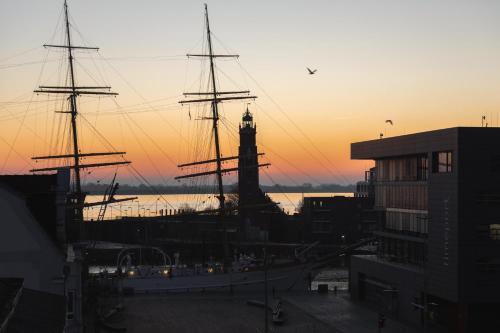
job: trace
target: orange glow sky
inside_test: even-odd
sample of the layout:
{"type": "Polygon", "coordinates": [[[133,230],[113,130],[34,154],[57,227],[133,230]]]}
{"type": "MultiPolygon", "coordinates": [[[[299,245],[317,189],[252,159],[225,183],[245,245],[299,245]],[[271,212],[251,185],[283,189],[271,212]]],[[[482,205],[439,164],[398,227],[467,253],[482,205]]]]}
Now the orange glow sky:
{"type": "MultiPolygon", "coordinates": [[[[260,177],[264,184],[353,183],[363,177],[363,171],[371,166],[371,162],[350,160],[350,142],[379,138],[379,133],[390,136],[453,126],[481,126],[481,116],[486,116],[490,126],[498,126],[500,105],[500,2],[491,0],[459,1],[386,0],[288,1],[219,1],[208,2],[216,53],[240,53],[239,62],[219,61],[219,82],[221,90],[248,89],[259,98],[249,106],[257,124],[259,149],[267,154],[261,161],[273,163],[260,177]],[[319,69],[313,77],[307,74],[305,66],[319,69]],[[394,126],[385,124],[386,119],[393,120],[394,126]]],[[[77,54],[78,83],[83,84],[107,83],[121,94],[116,98],[80,99],[80,112],[117,150],[127,150],[127,158],[152,183],[175,183],[171,178],[182,173],[174,164],[202,158],[205,150],[194,150],[195,137],[207,137],[209,129],[195,130],[203,123],[193,119],[204,114],[199,108],[178,106],[183,91],[198,91],[201,62],[184,57],[187,52],[201,52],[203,32],[203,1],[168,2],[164,1],[70,0],[75,42],[101,47],[100,56],[87,51],[77,54]]],[[[30,168],[30,156],[54,152],[63,135],[56,138],[59,118],[52,113],[63,106],[46,100],[55,98],[30,93],[39,84],[60,84],[66,69],[58,64],[64,53],[42,49],[41,44],[62,41],[59,17],[63,1],[5,0],[0,3],[0,167],[1,173],[26,173],[30,168]]],[[[221,109],[225,122],[220,128],[224,156],[236,154],[238,143],[234,135],[245,106],[244,102],[225,103],[221,109]]],[[[91,132],[89,124],[81,124],[82,151],[106,151],[106,145],[91,132]]],[[[86,175],[87,181],[101,180],[115,171],[102,170],[86,175]]],[[[124,169],[119,175],[127,182],[137,181],[124,169]]]]}

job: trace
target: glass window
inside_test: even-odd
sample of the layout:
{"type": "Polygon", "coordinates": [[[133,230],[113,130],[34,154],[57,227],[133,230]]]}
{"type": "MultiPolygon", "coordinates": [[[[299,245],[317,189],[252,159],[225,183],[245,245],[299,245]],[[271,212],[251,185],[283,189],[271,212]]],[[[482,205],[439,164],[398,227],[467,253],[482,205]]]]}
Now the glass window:
{"type": "Polygon", "coordinates": [[[420,180],[427,180],[428,174],[428,160],[427,156],[422,156],[418,158],[418,170],[417,179],[420,180]]]}
{"type": "Polygon", "coordinates": [[[433,172],[436,173],[448,173],[452,172],[452,167],[453,159],[452,152],[450,151],[445,151],[443,152],[434,152],[433,155],[433,172]]]}
{"type": "Polygon", "coordinates": [[[490,229],[490,239],[495,240],[500,240],[500,224],[491,224],[489,225],[490,229]]]}

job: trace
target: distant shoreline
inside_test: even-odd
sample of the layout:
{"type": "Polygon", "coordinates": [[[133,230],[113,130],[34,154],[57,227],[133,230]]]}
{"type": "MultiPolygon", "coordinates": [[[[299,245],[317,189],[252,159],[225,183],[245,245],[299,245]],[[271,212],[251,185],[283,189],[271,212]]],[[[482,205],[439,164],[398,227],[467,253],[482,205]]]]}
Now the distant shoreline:
{"type": "MultiPolygon", "coordinates": [[[[126,185],[121,185],[117,193],[126,195],[139,194],[212,194],[216,193],[215,188],[206,186],[199,187],[183,186],[168,186],[156,185],[151,188],[144,185],[135,186],[124,184],[126,185]]],[[[324,184],[315,186],[305,184],[301,186],[273,185],[274,186],[264,185],[259,186],[264,193],[351,193],[355,192],[355,185],[324,184]]],[[[86,185],[82,186],[82,190],[90,194],[103,194],[108,185],[91,183],[86,185]]],[[[236,193],[237,185],[226,185],[223,190],[227,193],[236,193]]]]}

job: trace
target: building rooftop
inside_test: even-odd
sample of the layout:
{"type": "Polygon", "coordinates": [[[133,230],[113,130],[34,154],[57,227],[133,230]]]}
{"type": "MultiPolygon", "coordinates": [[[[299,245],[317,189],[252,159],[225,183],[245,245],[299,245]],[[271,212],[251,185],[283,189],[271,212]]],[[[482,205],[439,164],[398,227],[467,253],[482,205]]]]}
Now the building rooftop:
{"type": "Polygon", "coordinates": [[[23,278],[0,278],[0,327],[6,324],[11,315],[12,311],[16,304],[16,299],[22,287],[23,283],[23,278]]]}
{"type": "MultiPolygon", "coordinates": [[[[61,181],[65,182],[61,176],[57,174],[51,174],[47,175],[0,175],[0,190],[6,191],[0,193],[12,193],[18,196],[24,200],[27,207],[40,225],[53,241],[57,243],[56,218],[56,206],[55,197],[58,186],[61,181]]],[[[62,187],[67,192],[68,188],[62,187]]],[[[7,201],[3,204],[9,204],[7,201]]],[[[67,182],[69,185],[69,178],[67,182]]]]}
{"type": "Polygon", "coordinates": [[[459,138],[463,135],[467,135],[467,137],[478,141],[487,139],[487,137],[494,136],[500,138],[500,128],[472,127],[455,127],[398,136],[359,142],[351,143],[351,159],[373,159],[397,156],[412,155],[426,153],[432,150],[449,149],[453,146],[457,145],[459,138]]]}

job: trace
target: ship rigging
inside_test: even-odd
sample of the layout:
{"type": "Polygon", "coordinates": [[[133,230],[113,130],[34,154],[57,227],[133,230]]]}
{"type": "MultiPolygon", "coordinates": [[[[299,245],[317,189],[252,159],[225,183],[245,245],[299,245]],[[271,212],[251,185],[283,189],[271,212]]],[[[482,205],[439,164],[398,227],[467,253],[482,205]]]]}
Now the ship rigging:
{"type": "MultiPolygon", "coordinates": [[[[230,91],[219,91],[216,84],[217,80],[215,69],[215,58],[239,58],[238,54],[214,54],[212,43],[212,33],[210,27],[207,5],[205,3],[205,21],[208,50],[208,54],[187,54],[187,58],[194,57],[209,58],[209,85],[212,91],[202,92],[184,92],[183,96],[208,96],[204,98],[183,100],[179,101],[180,104],[203,103],[210,103],[211,107],[211,117],[203,117],[199,120],[212,120],[212,133],[215,144],[215,155],[213,159],[185,163],[177,165],[179,168],[207,164],[216,163],[216,169],[214,170],[187,174],[175,177],[176,180],[211,175],[216,175],[218,192],[219,210],[220,215],[224,215],[226,210],[225,207],[225,198],[223,186],[223,175],[227,173],[238,171],[238,168],[222,168],[222,162],[234,160],[238,160],[239,156],[222,157],[219,130],[219,110],[218,105],[224,101],[239,100],[254,100],[258,97],[250,94],[250,90],[230,91]]],[[[269,162],[252,167],[259,167],[270,166],[269,162]]],[[[261,156],[265,153],[258,153],[257,156],[261,156]]],[[[246,112],[248,113],[248,107],[246,112]]]]}
{"type": "MultiPolygon", "coordinates": [[[[181,164],[177,167],[195,166],[215,163],[215,170],[187,174],[176,177],[177,180],[181,179],[211,175],[216,175],[218,196],[217,197],[219,205],[218,209],[219,219],[223,233],[223,237],[225,264],[227,264],[229,254],[226,223],[224,221],[224,216],[227,212],[223,184],[223,175],[230,172],[238,171],[238,168],[222,168],[222,161],[238,160],[239,156],[222,157],[219,128],[219,103],[235,100],[254,100],[258,97],[250,94],[250,90],[220,91],[217,87],[217,79],[215,69],[215,60],[218,58],[238,58],[240,55],[232,54],[215,54],[213,48],[212,39],[207,4],[205,4],[205,21],[208,50],[208,54],[187,54],[187,57],[206,58],[209,60],[209,85],[210,91],[194,92],[186,92],[182,94],[185,96],[199,96],[202,98],[190,99],[179,101],[180,104],[205,103],[210,103],[211,109],[211,113],[210,117],[203,117],[199,120],[210,120],[212,123],[212,134],[215,145],[215,157],[210,159],[181,164]]],[[[269,164],[259,164],[252,167],[261,167],[270,165],[269,164]]]]}
{"type": "MultiPolygon", "coordinates": [[[[41,86],[33,92],[40,94],[61,94],[66,95],[69,103],[69,110],[61,111],[56,111],[56,113],[66,114],[70,116],[70,134],[72,153],[66,154],[39,156],[32,157],[33,160],[66,160],[70,159],[74,163],[64,166],[60,166],[41,168],[36,168],[29,171],[35,173],[49,171],[56,171],[62,169],[67,169],[73,171],[73,181],[74,187],[71,194],[70,192],[68,206],[73,210],[73,220],[76,226],[83,221],[83,209],[92,206],[102,206],[100,217],[104,218],[105,208],[107,204],[125,201],[133,200],[137,198],[129,198],[115,199],[114,194],[118,186],[114,178],[109,190],[104,196],[103,202],[85,203],[85,194],[82,190],[81,171],[85,169],[100,167],[127,165],[132,162],[126,160],[120,161],[89,163],[82,163],[82,158],[88,158],[102,156],[122,156],[127,153],[120,151],[116,151],[81,153],[80,144],[78,138],[78,126],[77,128],[78,114],[77,99],[83,95],[115,96],[119,94],[111,91],[111,86],[81,86],[77,85],[75,75],[75,63],[74,51],[81,50],[96,51],[100,48],[85,46],[76,46],[72,44],[71,33],[67,1],[64,1],[64,13],[66,45],[60,45],[48,44],[42,45],[46,48],[54,48],[63,49],[67,52],[69,84],[58,86],[41,86]]],[[[74,228],[78,231],[78,226],[74,228]]]]}

